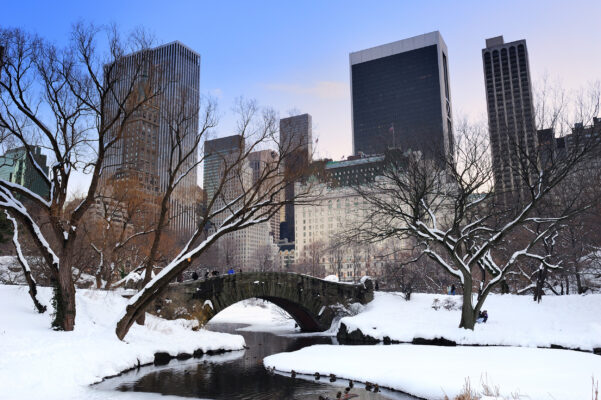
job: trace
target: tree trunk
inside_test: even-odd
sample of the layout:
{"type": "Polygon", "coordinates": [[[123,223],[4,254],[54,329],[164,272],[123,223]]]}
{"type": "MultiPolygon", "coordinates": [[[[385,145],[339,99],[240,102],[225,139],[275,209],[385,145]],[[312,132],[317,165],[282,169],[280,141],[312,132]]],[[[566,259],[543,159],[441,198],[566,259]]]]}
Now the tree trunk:
{"type": "MultiPolygon", "coordinates": [[[[145,273],[143,281],[140,290],[142,290],[151,279],[152,273],[152,265],[148,265],[145,270],[145,273]]],[[[145,323],[145,314],[146,316],[145,309],[144,309],[139,315],[137,319],[136,318],[136,323],[139,325],[144,325],[145,323]]]]}
{"type": "Polygon", "coordinates": [[[129,304],[126,308],[126,313],[117,324],[115,333],[119,339],[122,340],[128,332],[131,327],[141,316],[145,315],[145,311],[162,292],[173,279],[182,271],[191,264],[186,260],[181,260],[175,265],[172,268],[152,285],[145,290],[142,288],[133,304],[129,304]]]}
{"type": "Polygon", "coordinates": [[[577,292],[578,294],[582,294],[585,293],[586,290],[585,289],[582,285],[580,273],[577,271],[576,270],[575,275],[577,286],[577,292]]]}
{"type": "Polygon", "coordinates": [[[475,322],[475,313],[474,309],[472,305],[472,282],[471,277],[464,275],[463,294],[462,314],[460,323],[459,327],[466,329],[474,330],[475,322]]]}
{"type": "Polygon", "coordinates": [[[55,318],[53,325],[57,330],[71,331],[74,329],[76,312],[75,299],[75,288],[70,267],[64,265],[59,269],[58,276],[58,282],[56,282],[56,289],[54,301],[56,310],[55,318]]]}
{"type": "Polygon", "coordinates": [[[537,276],[536,286],[534,290],[534,301],[540,302],[544,293],[544,291],[543,291],[546,278],[547,274],[547,270],[546,267],[544,267],[538,271],[537,276]]]}

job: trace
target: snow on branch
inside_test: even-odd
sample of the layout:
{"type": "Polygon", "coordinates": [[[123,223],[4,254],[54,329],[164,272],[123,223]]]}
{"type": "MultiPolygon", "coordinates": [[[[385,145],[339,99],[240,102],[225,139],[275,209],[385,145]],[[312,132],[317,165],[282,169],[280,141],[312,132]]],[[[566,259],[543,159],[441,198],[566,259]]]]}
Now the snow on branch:
{"type": "Polygon", "coordinates": [[[21,202],[17,200],[9,190],[0,186],[0,206],[14,212],[26,221],[29,228],[30,232],[38,244],[38,246],[45,250],[52,260],[53,265],[58,269],[59,263],[59,259],[46,240],[39,227],[21,202]]]}
{"type": "Polygon", "coordinates": [[[51,206],[51,203],[45,199],[24,186],[2,179],[0,179],[0,184],[11,190],[16,191],[26,196],[31,198],[44,206],[48,208],[51,206]]]}
{"type": "MultiPolygon", "coordinates": [[[[13,226],[13,236],[12,240],[16,250],[17,256],[23,267],[25,271],[31,273],[31,269],[27,261],[22,252],[20,244],[18,238],[18,225],[16,219],[11,216],[8,211],[5,210],[5,214],[7,218],[12,222],[13,226]]],[[[32,281],[33,281],[35,285],[35,279],[31,276],[32,281]]]]}

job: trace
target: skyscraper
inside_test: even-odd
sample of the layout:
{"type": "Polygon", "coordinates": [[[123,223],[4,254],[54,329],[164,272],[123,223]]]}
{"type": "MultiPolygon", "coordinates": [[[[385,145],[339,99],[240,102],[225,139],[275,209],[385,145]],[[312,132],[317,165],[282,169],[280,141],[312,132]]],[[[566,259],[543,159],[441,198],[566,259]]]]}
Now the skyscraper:
{"type": "MultiPolygon", "coordinates": [[[[214,211],[222,208],[248,191],[253,183],[253,172],[248,157],[244,160],[245,144],[244,138],[240,134],[206,141],[205,146],[203,188],[207,195],[207,202],[215,201],[212,207],[214,211]]],[[[253,259],[260,248],[272,242],[269,240],[270,222],[264,222],[259,224],[252,225],[244,229],[228,233],[218,240],[220,252],[223,256],[221,260],[226,267],[247,268],[253,264],[253,259]]],[[[211,221],[214,229],[218,228],[231,213],[229,209],[213,217],[211,221]]],[[[237,204],[232,204],[230,208],[235,209],[237,204]]]]}
{"type": "Polygon", "coordinates": [[[233,136],[224,137],[206,141],[204,148],[203,171],[203,188],[206,194],[207,201],[209,202],[215,197],[215,193],[219,190],[219,187],[226,164],[232,163],[241,156],[245,148],[245,143],[244,138],[240,135],[231,135],[233,136]]]}
{"type": "MultiPolygon", "coordinates": [[[[277,167],[278,156],[277,152],[270,150],[260,150],[249,153],[248,158],[250,167],[252,171],[252,179],[254,185],[260,179],[264,178],[266,171],[271,171],[277,167]]],[[[278,243],[280,236],[280,216],[278,212],[275,215],[271,217],[269,223],[270,229],[269,233],[273,240],[273,243],[278,243]]],[[[266,185],[266,190],[272,187],[274,180],[266,185]]]]}
{"type": "Polygon", "coordinates": [[[486,40],[486,47],[482,52],[488,113],[488,119],[496,197],[504,204],[510,204],[522,195],[523,182],[530,172],[522,167],[530,162],[536,162],[537,141],[527,47],[525,39],[508,43],[504,42],[503,35],[486,40]]]}
{"type": "MultiPolygon", "coordinates": [[[[171,150],[173,141],[173,122],[177,115],[186,114],[186,126],[178,125],[181,131],[176,133],[181,137],[182,152],[188,152],[193,148],[198,126],[199,86],[200,82],[200,55],[176,40],[171,43],[125,56],[116,70],[119,75],[119,82],[116,91],[133,83],[138,89],[138,96],[144,96],[154,92],[152,85],[161,86],[158,95],[147,102],[132,116],[121,133],[114,131],[112,135],[122,134],[122,139],[107,151],[101,186],[111,185],[111,180],[121,180],[136,181],[148,198],[149,204],[153,203],[156,209],[157,198],[164,192],[168,184],[171,150]]],[[[195,229],[197,222],[196,210],[197,194],[197,155],[195,151],[193,156],[188,158],[179,171],[192,169],[179,183],[171,196],[170,207],[170,227],[175,234],[187,235],[195,229]]]]}
{"type": "Polygon", "coordinates": [[[353,143],[353,154],[361,152],[368,155],[383,154],[387,148],[396,147],[421,151],[427,157],[432,158],[445,157],[453,151],[453,129],[449,79],[447,47],[439,31],[413,37],[349,54],[351,80],[353,143]]]}
{"type": "Polygon", "coordinates": [[[286,181],[285,194],[285,198],[289,203],[285,205],[285,222],[282,223],[280,230],[280,239],[286,239],[290,242],[294,242],[295,238],[294,227],[294,204],[291,203],[295,196],[295,182],[308,167],[312,159],[312,117],[308,114],[300,114],[302,115],[293,116],[286,118],[280,120],[280,139],[281,145],[286,154],[284,161],[284,172],[286,181]]]}

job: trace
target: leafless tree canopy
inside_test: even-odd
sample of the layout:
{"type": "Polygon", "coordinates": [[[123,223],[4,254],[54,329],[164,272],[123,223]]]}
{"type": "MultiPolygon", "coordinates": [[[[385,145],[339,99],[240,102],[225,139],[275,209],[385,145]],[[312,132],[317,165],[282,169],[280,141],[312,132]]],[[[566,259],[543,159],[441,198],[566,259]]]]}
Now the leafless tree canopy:
{"type": "MultiPolygon", "coordinates": [[[[179,104],[160,114],[168,122],[168,179],[165,192],[155,199],[157,218],[149,224],[134,224],[137,205],[121,191],[115,190],[109,195],[100,219],[100,224],[109,222],[107,215],[120,209],[122,224],[109,224],[110,235],[105,235],[86,222],[91,209],[102,208],[104,181],[111,178],[102,175],[108,164],[106,155],[127,136],[128,123],[142,110],[156,106],[155,101],[162,91],[161,74],[147,56],[150,43],[147,35],[138,31],[123,39],[117,29],[76,24],[67,47],[60,48],[39,37],[17,30],[0,30],[0,45],[6,49],[1,69],[0,84],[0,127],[3,148],[24,147],[29,159],[47,181],[51,191],[47,199],[17,184],[0,179],[0,205],[32,238],[36,248],[51,272],[56,304],[54,325],[60,329],[73,330],[75,321],[75,298],[74,271],[82,271],[77,257],[83,247],[96,256],[98,277],[110,282],[115,264],[126,247],[143,237],[148,246],[139,259],[141,270],[145,270],[144,288],[131,301],[117,328],[117,335],[122,339],[133,322],[144,315],[144,310],[169,283],[224,235],[269,220],[285,203],[282,193],[287,182],[303,176],[305,171],[296,171],[298,176],[283,176],[283,160],[290,154],[294,154],[293,141],[287,144],[279,143],[278,118],[273,110],[259,107],[255,101],[240,99],[236,111],[238,118],[237,134],[243,138],[244,144],[237,153],[212,155],[220,157],[220,172],[204,207],[200,212],[196,228],[173,255],[166,260],[166,266],[152,279],[152,270],[165,254],[161,247],[169,238],[167,228],[172,217],[171,200],[183,178],[196,169],[212,153],[203,151],[204,142],[210,138],[217,123],[216,103],[210,99],[193,104],[179,104]],[[252,151],[271,148],[275,158],[251,181],[247,180],[248,156],[252,151]],[[75,171],[86,173],[91,177],[91,184],[76,204],[67,205],[67,188],[75,171]],[[34,146],[41,146],[51,158],[52,166],[48,176],[34,158],[34,146]],[[190,121],[198,117],[198,129],[191,129],[190,121]]],[[[297,201],[302,201],[303,193],[297,193],[297,201]]]]}
{"type": "MultiPolygon", "coordinates": [[[[463,124],[457,128],[454,159],[447,159],[443,162],[423,158],[419,153],[409,152],[397,157],[387,165],[381,178],[369,187],[360,186],[355,189],[368,203],[369,218],[347,235],[357,241],[379,242],[392,238],[401,240],[404,246],[417,251],[416,261],[426,257],[436,263],[461,284],[464,297],[461,326],[472,330],[477,314],[490,291],[505,281],[509,273],[525,262],[532,262],[545,268],[554,269],[558,266],[549,249],[553,246],[560,228],[575,216],[590,206],[586,196],[587,186],[574,187],[568,192],[562,185],[574,176],[596,152],[597,141],[583,135],[573,134],[571,146],[564,151],[545,155],[529,152],[521,143],[513,143],[521,180],[514,193],[509,193],[510,202],[500,200],[509,196],[501,196],[495,191],[486,130],[478,126],[463,124]],[[474,287],[479,292],[477,303],[472,303],[472,291],[474,287]],[[521,241],[511,240],[519,235],[521,241]]],[[[599,111],[599,92],[585,100],[576,102],[576,115],[584,123],[590,123],[599,111]]]]}

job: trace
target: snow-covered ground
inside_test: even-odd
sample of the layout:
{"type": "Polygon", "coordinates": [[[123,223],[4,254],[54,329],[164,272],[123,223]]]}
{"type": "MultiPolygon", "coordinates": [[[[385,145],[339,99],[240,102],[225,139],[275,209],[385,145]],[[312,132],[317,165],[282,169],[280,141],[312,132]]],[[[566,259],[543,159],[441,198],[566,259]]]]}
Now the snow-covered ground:
{"type": "Polygon", "coordinates": [[[505,347],[449,347],[410,345],[403,345],[347,346],[314,345],[295,352],[277,354],[264,358],[264,365],[268,368],[275,367],[277,371],[310,374],[317,372],[326,376],[333,373],[338,377],[377,384],[427,399],[443,399],[446,395],[453,398],[459,394],[468,378],[472,387],[482,393],[482,382],[492,388],[497,387],[501,396],[510,399],[573,399],[591,399],[592,378],[601,379],[601,357],[588,353],[564,350],[505,347]]]}
{"type": "Polygon", "coordinates": [[[276,331],[293,332],[295,329],[295,321],[283,310],[272,303],[257,299],[250,299],[233,304],[214,316],[209,323],[231,323],[248,324],[249,326],[239,330],[256,331],[276,331]]]}
{"type": "Polygon", "coordinates": [[[461,296],[455,296],[424,294],[413,294],[410,301],[405,301],[400,294],[376,292],[374,301],[368,304],[363,311],[357,315],[343,318],[341,322],[347,326],[349,332],[358,329],[364,334],[381,340],[385,337],[402,342],[410,342],[415,338],[433,339],[442,337],[460,344],[479,344],[536,347],[549,347],[554,345],[591,351],[596,348],[601,348],[601,295],[545,296],[541,303],[535,303],[530,296],[504,295],[490,295],[483,306],[488,312],[489,318],[486,324],[477,324],[474,331],[458,328],[460,317],[461,296]],[[437,298],[439,307],[436,311],[432,306],[437,298]],[[454,309],[446,310],[444,305],[451,305],[454,309]]]}
{"type": "MultiPolygon", "coordinates": [[[[203,330],[195,331],[190,330],[191,322],[183,320],[167,321],[148,315],[145,326],[134,325],[123,342],[119,341],[114,332],[117,318],[127,302],[119,293],[89,290],[77,290],[76,329],[72,332],[57,332],[50,329],[50,313],[40,315],[35,312],[26,287],[0,285],[0,369],[0,399],[30,399],[139,398],[152,398],[156,396],[133,393],[126,394],[101,392],[91,389],[89,385],[134,366],[152,362],[156,352],[166,352],[174,356],[181,353],[192,353],[196,350],[236,350],[244,347],[244,339],[240,336],[203,330]]],[[[49,288],[39,288],[39,299],[48,305],[52,293],[49,288]]]]}

